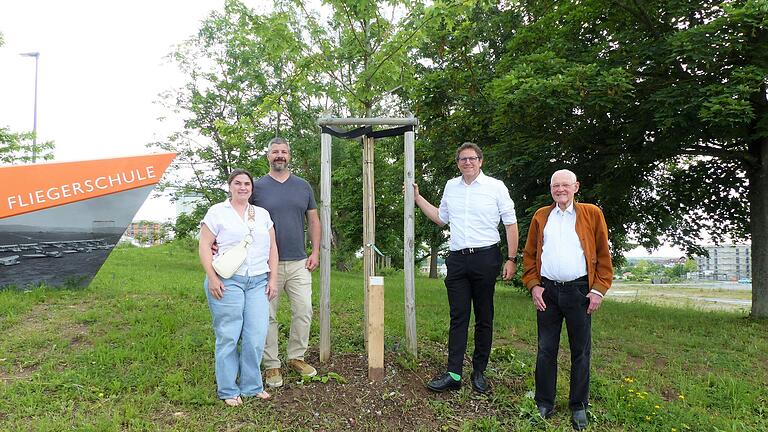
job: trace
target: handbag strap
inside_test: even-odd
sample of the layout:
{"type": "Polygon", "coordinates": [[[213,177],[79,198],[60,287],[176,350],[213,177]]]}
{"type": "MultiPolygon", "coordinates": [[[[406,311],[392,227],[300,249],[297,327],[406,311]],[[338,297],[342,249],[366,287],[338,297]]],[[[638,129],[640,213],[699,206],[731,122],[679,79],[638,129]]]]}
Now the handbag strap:
{"type": "Polygon", "coordinates": [[[255,216],[255,206],[249,204],[248,212],[248,216],[246,220],[246,223],[249,229],[249,231],[253,231],[256,227],[255,216]]]}
{"type": "Polygon", "coordinates": [[[246,224],[250,230],[244,239],[247,248],[253,242],[252,232],[256,228],[255,215],[255,207],[249,203],[248,212],[248,216],[246,219],[246,224]]]}

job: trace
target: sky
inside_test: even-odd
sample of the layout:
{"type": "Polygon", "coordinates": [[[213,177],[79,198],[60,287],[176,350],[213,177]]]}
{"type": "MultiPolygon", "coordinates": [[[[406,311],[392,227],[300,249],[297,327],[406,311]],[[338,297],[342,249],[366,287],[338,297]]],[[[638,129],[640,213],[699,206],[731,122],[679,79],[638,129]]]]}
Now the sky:
{"type": "MultiPolygon", "coordinates": [[[[70,161],[146,154],[157,150],[146,149],[146,144],[163,139],[179,128],[178,124],[158,121],[158,117],[169,115],[157,102],[161,92],[183,85],[184,77],[164,58],[178,44],[194,35],[211,11],[223,8],[224,0],[136,0],[125,2],[86,0],[2,0],[0,4],[0,29],[6,43],[0,49],[0,125],[15,132],[32,131],[34,116],[35,58],[18,55],[27,52],[39,52],[37,122],[38,142],[55,141],[54,161],[70,161]]],[[[163,221],[175,218],[175,206],[165,197],[148,199],[135,218],[163,221]]],[[[260,0],[245,0],[246,4],[264,13],[265,7],[260,0]]]]}
{"type": "Polygon", "coordinates": [[[666,244],[663,244],[659,249],[655,250],[650,253],[645,249],[641,247],[638,247],[629,251],[624,254],[625,257],[646,257],[651,256],[658,257],[675,258],[679,258],[686,255],[680,248],[666,244]]]}

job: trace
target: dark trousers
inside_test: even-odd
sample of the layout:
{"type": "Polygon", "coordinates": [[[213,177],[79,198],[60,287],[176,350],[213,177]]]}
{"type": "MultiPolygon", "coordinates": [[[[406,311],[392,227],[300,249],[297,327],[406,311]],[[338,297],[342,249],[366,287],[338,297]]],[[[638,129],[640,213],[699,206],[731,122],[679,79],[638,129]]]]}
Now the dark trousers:
{"type": "Polygon", "coordinates": [[[450,324],[448,344],[448,362],[447,371],[461,375],[464,356],[466,351],[469,321],[472,307],[474,306],[475,322],[473,365],[474,370],[484,372],[488,363],[492,342],[494,309],[493,300],[496,281],[501,264],[500,249],[496,246],[476,253],[464,255],[453,252],[446,258],[447,274],[444,282],[446,286],[450,309],[450,324]]]}
{"type": "Polygon", "coordinates": [[[543,297],[546,307],[545,311],[537,311],[538,347],[535,376],[536,388],[535,400],[540,407],[554,408],[557,377],[557,361],[562,323],[565,318],[571,354],[570,392],[569,405],[571,409],[586,409],[588,404],[591,346],[591,315],[586,313],[589,300],[586,296],[589,292],[588,282],[555,283],[550,281],[543,281],[544,290],[543,297]]]}

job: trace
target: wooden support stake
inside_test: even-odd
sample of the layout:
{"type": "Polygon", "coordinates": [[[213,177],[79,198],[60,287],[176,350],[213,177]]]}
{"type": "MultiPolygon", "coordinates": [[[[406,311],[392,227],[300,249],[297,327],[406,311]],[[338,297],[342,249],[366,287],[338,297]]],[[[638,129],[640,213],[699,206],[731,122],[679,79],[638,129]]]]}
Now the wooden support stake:
{"type": "Polygon", "coordinates": [[[369,312],[369,316],[367,329],[368,339],[368,376],[370,381],[381,381],[384,377],[384,278],[379,276],[374,276],[369,278],[369,282],[368,287],[369,291],[368,298],[369,304],[368,308],[369,312]]]}
{"type": "Polygon", "coordinates": [[[324,364],[330,357],[331,344],[330,339],[330,284],[331,262],[331,149],[331,136],[327,134],[321,134],[321,191],[320,216],[322,227],[321,234],[320,267],[321,286],[319,314],[320,322],[320,362],[324,364]]]}
{"type": "Polygon", "coordinates": [[[404,171],[405,192],[404,203],[404,298],[404,311],[407,349],[413,356],[417,356],[417,343],[416,322],[415,301],[414,236],[414,197],[412,184],[415,178],[415,148],[414,143],[415,135],[413,131],[404,133],[404,154],[405,158],[404,171]]]}
{"type": "MultiPolygon", "coordinates": [[[[368,290],[369,278],[375,274],[375,262],[374,258],[375,254],[372,245],[375,245],[375,202],[374,179],[374,138],[363,136],[363,229],[364,289],[365,296],[364,303],[364,309],[365,325],[366,327],[369,314],[368,307],[368,290]]],[[[364,338],[367,347],[367,333],[364,338]]]]}

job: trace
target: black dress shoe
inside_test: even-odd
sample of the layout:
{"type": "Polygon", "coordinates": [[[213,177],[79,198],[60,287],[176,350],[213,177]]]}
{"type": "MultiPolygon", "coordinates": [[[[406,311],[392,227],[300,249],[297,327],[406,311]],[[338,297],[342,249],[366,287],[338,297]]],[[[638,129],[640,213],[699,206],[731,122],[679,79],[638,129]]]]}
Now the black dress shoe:
{"type": "Polygon", "coordinates": [[[582,409],[580,410],[576,410],[572,411],[572,425],[575,430],[583,430],[587,428],[588,422],[587,417],[586,410],[582,409]]]}
{"type": "Polygon", "coordinates": [[[552,408],[548,408],[544,406],[540,405],[537,405],[537,408],[538,412],[543,419],[548,419],[552,417],[554,413],[554,409],[552,408]]]}
{"type": "Polygon", "coordinates": [[[459,390],[461,387],[461,381],[454,380],[449,373],[445,373],[434,378],[429,382],[426,385],[427,388],[435,392],[444,392],[450,390],[459,390]]]}
{"type": "Polygon", "coordinates": [[[485,393],[489,390],[489,386],[483,372],[477,371],[473,371],[471,375],[471,380],[472,388],[477,392],[481,393],[485,393]]]}

